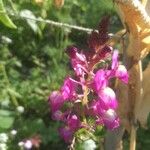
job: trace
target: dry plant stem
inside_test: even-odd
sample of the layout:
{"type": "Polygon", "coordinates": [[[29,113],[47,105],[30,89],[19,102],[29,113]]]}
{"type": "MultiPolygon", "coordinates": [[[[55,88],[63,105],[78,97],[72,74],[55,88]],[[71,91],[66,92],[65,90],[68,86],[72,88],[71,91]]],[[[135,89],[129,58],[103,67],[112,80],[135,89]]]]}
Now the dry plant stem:
{"type": "MultiPolygon", "coordinates": [[[[4,77],[6,82],[6,86],[7,88],[11,88],[10,82],[8,78],[6,70],[5,65],[2,65],[2,69],[4,77]]],[[[9,91],[8,92],[8,93],[10,97],[12,102],[15,107],[19,106],[18,102],[15,96],[9,91]]]]}
{"type": "Polygon", "coordinates": [[[148,0],[141,0],[142,3],[145,8],[146,5],[148,0]]]}
{"type": "Polygon", "coordinates": [[[104,145],[104,150],[122,150],[123,149],[122,144],[122,137],[124,133],[124,127],[122,127],[120,126],[119,128],[112,130],[114,131],[110,131],[108,130],[105,138],[104,145]]]}
{"type": "Polygon", "coordinates": [[[135,150],[136,148],[136,131],[137,129],[135,125],[132,125],[131,127],[131,131],[130,135],[131,133],[130,138],[130,150],[135,150]]]}
{"type": "Polygon", "coordinates": [[[128,92],[130,104],[130,109],[128,114],[128,118],[130,122],[131,127],[130,130],[130,150],[135,150],[136,148],[136,134],[137,126],[136,128],[137,120],[136,114],[138,113],[138,109],[141,101],[143,92],[142,87],[142,69],[141,60],[134,60],[133,58],[129,58],[130,61],[127,61],[130,63],[128,64],[129,70],[129,79],[128,92]]]}
{"type": "Polygon", "coordinates": [[[84,92],[84,96],[82,102],[83,106],[87,106],[88,100],[87,98],[88,94],[88,90],[87,86],[84,86],[83,90],[84,92]]]}
{"type": "Polygon", "coordinates": [[[75,137],[74,137],[69,147],[69,150],[75,150],[75,137]]]}
{"type": "MultiPolygon", "coordinates": [[[[120,127],[112,131],[107,130],[106,137],[105,135],[104,148],[106,150],[121,150],[123,149],[122,142],[122,137],[124,133],[125,129],[123,126],[120,126],[120,127]]],[[[119,41],[121,42],[123,57],[123,62],[125,66],[126,64],[125,65],[127,55],[126,52],[125,38],[126,32],[122,32],[122,35],[119,37],[121,37],[119,41]]],[[[116,80],[115,87],[115,89],[118,83],[117,81],[119,80],[116,80]]],[[[127,92],[126,90],[126,94],[127,96],[127,92]]],[[[118,93],[120,94],[119,90],[118,93]]]]}
{"type": "Polygon", "coordinates": [[[127,49],[126,50],[126,59],[127,67],[129,74],[129,83],[127,87],[125,88],[128,92],[128,96],[120,97],[122,99],[121,102],[120,107],[124,108],[122,107],[129,108],[123,112],[120,108],[121,111],[119,112],[122,119],[123,124],[130,133],[131,134],[130,143],[130,150],[135,150],[136,148],[136,133],[137,127],[135,126],[137,123],[137,116],[140,103],[141,105],[143,92],[142,85],[142,73],[141,58],[143,58],[147,55],[149,51],[150,33],[149,29],[150,23],[150,18],[145,9],[139,0],[115,0],[117,8],[118,8],[118,13],[125,27],[129,32],[129,44],[127,49]],[[128,101],[123,101],[124,99],[128,101]]]}

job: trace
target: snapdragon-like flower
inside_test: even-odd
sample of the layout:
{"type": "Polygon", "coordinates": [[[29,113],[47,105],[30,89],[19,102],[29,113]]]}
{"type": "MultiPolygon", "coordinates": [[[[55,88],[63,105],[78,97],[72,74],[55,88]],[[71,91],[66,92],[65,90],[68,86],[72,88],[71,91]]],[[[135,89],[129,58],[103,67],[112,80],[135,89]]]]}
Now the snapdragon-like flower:
{"type": "Polygon", "coordinates": [[[71,129],[70,128],[66,126],[67,127],[63,127],[59,129],[60,136],[66,141],[64,142],[70,142],[71,141],[73,137],[73,133],[71,129]]]}
{"type": "Polygon", "coordinates": [[[50,107],[52,110],[52,112],[54,112],[60,109],[64,102],[64,101],[63,97],[59,91],[53,91],[49,97],[49,103],[50,107]]]}
{"type": "Polygon", "coordinates": [[[127,72],[127,68],[126,70],[125,66],[121,65],[119,65],[115,73],[116,77],[117,77],[122,81],[127,84],[128,83],[128,79],[129,77],[127,72]]]}
{"type": "Polygon", "coordinates": [[[112,130],[118,127],[119,127],[119,119],[115,111],[116,110],[114,110],[110,108],[111,109],[105,110],[104,109],[102,114],[101,112],[101,114],[97,120],[96,119],[96,124],[100,125],[104,125],[110,130],[112,130]]]}
{"type": "Polygon", "coordinates": [[[67,53],[70,57],[71,59],[71,64],[74,70],[76,75],[79,76],[84,76],[87,71],[88,65],[86,57],[83,53],[79,53],[77,48],[75,47],[68,47],[67,49],[67,53]]]}
{"type": "Polygon", "coordinates": [[[128,79],[129,77],[127,72],[127,68],[126,70],[125,66],[121,65],[119,65],[118,58],[118,52],[119,51],[115,50],[112,57],[112,67],[111,65],[112,72],[112,76],[114,76],[118,78],[126,84],[128,83],[128,79]]]}
{"type": "Polygon", "coordinates": [[[101,69],[97,71],[94,77],[93,82],[93,86],[95,91],[98,92],[102,89],[106,87],[108,84],[108,80],[106,78],[106,74],[105,70],[101,69]]]}
{"type": "Polygon", "coordinates": [[[111,130],[115,128],[119,127],[119,119],[115,111],[115,110],[110,108],[111,109],[109,109],[106,111],[104,111],[106,112],[102,114],[103,121],[106,127],[111,130]]]}
{"type": "Polygon", "coordinates": [[[125,66],[119,64],[118,57],[118,51],[107,45],[108,36],[107,31],[107,19],[106,17],[100,25],[98,31],[93,31],[89,38],[88,45],[89,43],[89,50],[85,52],[80,50],[74,46],[68,47],[66,51],[70,58],[71,64],[75,74],[74,73],[75,78],[67,77],[59,91],[53,91],[49,97],[49,104],[51,108],[52,115],[52,119],[63,122],[63,126],[59,130],[60,136],[67,142],[71,142],[75,134],[79,129],[84,128],[89,129],[93,131],[97,125],[102,125],[111,130],[116,129],[119,125],[119,119],[116,112],[117,107],[118,103],[115,92],[111,87],[110,83],[113,78],[117,78],[127,84],[128,82],[128,74],[125,66]],[[91,125],[89,121],[91,117],[93,118],[95,125],[91,125]],[[108,57],[112,57],[112,63],[110,63],[110,58],[108,57]]]}
{"type": "Polygon", "coordinates": [[[80,121],[76,115],[72,115],[71,117],[67,119],[67,123],[69,128],[73,131],[75,131],[80,128],[80,121]]]}
{"type": "Polygon", "coordinates": [[[116,109],[117,107],[117,103],[116,96],[114,92],[111,88],[107,87],[105,88],[100,90],[99,92],[99,96],[101,100],[106,106],[107,107],[111,107],[109,108],[116,109]]]}
{"type": "Polygon", "coordinates": [[[55,111],[54,111],[52,115],[52,119],[54,120],[61,121],[63,120],[64,114],[59,110],[55,111]]]}
{"type": "Polygon", "coordinates": [[[70,99],[70,100],[75,98],[76,94],[76,86],[77,86],[75,82],[73,82],[69,77],[65,79],[64,84],[61,89],[61,93],[63,97],[64,100],[69,99],[70,99]]]}

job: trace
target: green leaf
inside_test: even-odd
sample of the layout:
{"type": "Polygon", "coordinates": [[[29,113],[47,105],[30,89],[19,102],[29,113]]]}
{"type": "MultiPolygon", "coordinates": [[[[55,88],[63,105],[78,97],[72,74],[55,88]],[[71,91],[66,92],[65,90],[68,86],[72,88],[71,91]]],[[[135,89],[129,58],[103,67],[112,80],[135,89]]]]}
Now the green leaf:
{"type": "Polygon", "coordinates": [[[2,110],[1,108],[0,113],[0,130],[7,129],[11,127],[14,121],[14,117],[12,116],[13,112],[5,110],[2,110]]]}
{"type": "Polygon", "coordinates": [[[6,13],[6,11],[4,7],[3,1],[1,0],[0,1],[0,21],[5,25],[10,28],[12,28],[16,29],[17,28],[15,24],[14,24],[6,13]]]}
{"type": "Polygon", "coordinates": [[[10,88],[7,88],[7,91],[12,95],[18,98],[21,98],[21,95],[17,92],[14,90],[10,88]]]}
{"type": "Polygon", "coordinates": [[[37,33],[39,29],[39,28],[35,20],[36,18],[34,14],[33,15],[32,11],[25,9],[21,11],[20,14],[22,17],[27,18],[26,20],[28,24],[35,33],[37,33]],[[29,19],[28,20],[28,18],[29,18],[29,19]],[[32,21],[32,19],[33,19],[33,20],[32,21]]]}

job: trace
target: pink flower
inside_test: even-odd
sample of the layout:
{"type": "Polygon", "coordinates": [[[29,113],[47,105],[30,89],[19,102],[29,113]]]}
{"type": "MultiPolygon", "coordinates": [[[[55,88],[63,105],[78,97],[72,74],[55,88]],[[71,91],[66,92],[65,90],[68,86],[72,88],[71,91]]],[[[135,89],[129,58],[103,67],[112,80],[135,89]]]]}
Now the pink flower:
{"type": "Polygon", "coordinates": [[[103,47],[99,55],[100,55],[101,59],[104,58],[102,59],[107,58],[108,55],[109,57],[113,49],[112,47],[105,45],[107,46],[103,47]]]}
{"type": "Polygon", "coordinates": [[[59,91],[53,91],[49,97],[48,101],[49,101],[50,108],[52,109],[52,112],[54,112],[60,109],[64,102],[64,101],[63,97],[59,91]]]}
{"type": "Polygon", "coordinates": [[[53,112],[52,117],[53,120],[62,121],[64,116],[63,114],[60,110],[56,110],[58,111],[53,112]]]}
{"type": "Polygon", "coordinates": [[[98,94],[100,98],[94,103],[93,108],[95,109],[93,109],[96,116],[97,114],[98,118],[96,121],[96,124],[100,124],[103,125],[103,124],[109,129],[113,129],[119,126],[119,121],[116,113],[115,110],[117,108],[118,104],[116,98],[116,96],[114,92],[111,88],[107,87],[106,87],[102,89],[101,89],[98,94]]]}
{"type": "Polygon", "coordinates": [[[103,88],[107,86],[108,82],[108,80],[106,78],[106,74],[105,70],[101,69],[97,71],[94,77],[93,82],[93,87],[96,92],[98,92],[103,88]]]}
{"type": "MultiPolygon", "coordinates": [[[[94,131],[93,123],[88,122],[89,124],[85,123],[83,119],[85,117],[90,120],[91,116],[97,125],[104,125],[111,130],[119,126],[119,118],[117,117],[116,110],[118,105],[115,93],[109,86],[109,80],[117,77],[125,83],[129,82],[128,81],[128,74],[126,68],[122,65],[119,64],[118,57],[118,51],[114,50],[113,55],[112,52],[112,47],[108,46],[106,42],[108,38],[107,32],[105,27],[105,32],[103,32],[103,28],[100,28],[98,33],[94,31],[90,37],[89,42],[89,51],[85,52],[86,53],[80,52],[78,48],[72,46],[72,47],[67,48],[67,53],[71,60],[71,64],[76,76],[76,80],[69,77],[66,78],[59,92],[57,91],[52,92],[49,98],[49,103],[51,107],[52,111],[52,118],[55,120],[62,121],[65,127],[59,129],[60,136],[67,142],[71,142],[73,138],[74,133],[78,131],[81,127],[82,128],[90,129],[90,131],[94,131]],[[112,53],[112,64],[110,66],[106,60],[106,58],[112,53]],[[95,72],[97,65],[103,61],[104,63],[104,67],[95,72]],[[87,99],[86,105],[82,102],[87,99]],[[67,104],[63,107],[61,107],[65,104],[63,103],[67,104]]],[[[107,18],[102,25],[104,28],[107,23],[107,18]]],[[[98,67],[102,67],[102,65],[98,67]]]]}
{"type": "Polygon", "coordinates": [[[112,57],[112,63],[111,70],[112,68],[111,72],[110,77],[114,77],[113,76],[118,78],[122,81],[127,84],[128,82],[128,77],[129,79],[128,73],[125,67],[126,66],[120,65],[119,66],[118,57],[118,52],[119,51],[115,50],[112,57]]]}
{"type": "Polygon", "coordinates": [[[110,107],[112,106],[108,104],[107,106],[106,102],[105,104],[103,100],[99,100],[99,102],[97,106],[98,118],[96,121],[96,124],[103,125],[104,125],[109,129],[111,130],[118,127],[119,125],[119,119],[115,111],[116,110],[112,108],[114,107],[110,107]]]}
{"type": "Polygon", "coordinates": [[[116,113],[113,109],[109,109],[105,111],[102,115],[102,119],[104,124],[107,128],[111,130],[115,128],[119,127],[119,118],[118,118],[116,113]]]}
{"type": "Polygon", "coordinates": [[[66,52],[69,56],[69,57],[73,59],[74,58],[76,57],[76,54],[78,50],[75,46],[69,46],[68,48],[67,46],[66,52]]]}
{"type": "Polygon", "coordinates": [[[105,106],[105,109],[108,108],[116,109],[118,104],[117,103],[116,96],[114,92],[111,88],[107,87],[106,87],[102,89],[101,89],[98,94],[101,100],[100,101],[101,105],[105,106]]]}
{"type": "Polygon", "coordinates": [[[70,117],[69,118],[67,121],[68,127],[73,131],[75,131],[80,128],[80,121],[76,115],[73,115],[70,117]]]}
{"type": "Polygon", "coordinates": [[[94,100],[93,100],[90,105],[89,108],[89,110],[87,110],[87,114],[89,114],[91,116],[97,116],[98,115],[97,106],[98,105],[98,101],[94,100]]]}
{"type": "Polygon", "coordinates": [[[129,76],[128,75],[127,68],[126,70],[125,66],[121,65],[119,65],[115,73],[116,78],[117,77],[122,81],[127,84],[128,82],[129,76]]]}
{"type": "Polygon", "coordinates": [[[73,133],[70,129],[70,128],[66,126],[67,127],[60,128],[59,131],[60,136],[64,139],[66,143],[70,142],[71,141],[73,137],[73,133]]]}
{"type": "Polygon", "coordinates": [[[61,93],[63,97],[64,100],[72,99],[75,98],[76,94],[75,89],[76,91],[76,86],[77,86],[75,82],[73,82],[69,77],[67,78],[66,78],[63,85],[61,89],[61,93]]]}
{"type": "Polygon", "coordinates": [[[77,48],[75,47],[69,47],[67,50],[67,52],[71,59],[71,63],[74,70],[77,76],[85,76],[83,75],[87,72],[88,64],[86,58],[86,57],[83,53],[79,53],[77,48]]]}
{"type": "Polygon", "coordinates": [[[118,51],[116,50],[114,50],[112,57],[112,64],[111,68],[112,70],[116,70],[119,64],[118,59],[118,51]]]}

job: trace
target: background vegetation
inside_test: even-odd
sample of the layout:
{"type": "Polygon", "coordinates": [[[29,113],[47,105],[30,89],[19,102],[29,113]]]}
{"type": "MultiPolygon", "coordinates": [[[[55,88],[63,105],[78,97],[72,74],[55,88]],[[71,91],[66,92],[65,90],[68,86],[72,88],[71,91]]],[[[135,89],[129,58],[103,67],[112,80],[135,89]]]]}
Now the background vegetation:
{"type": "MultiPolygon", "coordinates": [[[[73,44],[83,47],[86,45],[88,34],[83,32],[72,30],[68,28],[58,28],[48,24],[20,18],[18,15],[31,16],[35,18],[42,17],[42,18],[86,27],[95,29],[103,15],[111,15],[111,19],[110,32],[116,33],[122,26],[116,14],[113,4],[110,0],[72,0],[74,1],[66,0],[63,8],[57,8],[54,4],[52,0],[14,0],[16,1],[7,0],[3,2],[8,13],[16,13],[11,18],[17,27],[17,29],[11,29],[1,23],[0,26],[0,133],[4,132],[9,133],[12,129],[16,129],[18,133],[15,138],[11,138],[7,144],[9,150],[15,150],[19,149],[18,142],[31,137],[38,135],[41,137],[41,145],[39,149],[44,150],[55,150],[66,149],[67,145],[62,141],[58,135],[57,130],[59,126],[59,122],[53,122],[50,117],[50,110],[47,101],[50,92],[59,88],[64,78],[70,71],[69,61],[64,51],[67,46],[73,44]],[[23,106],[24,112],[21,113],[19,106],[23,106]]],[[[150,148],[150,129],[146,130],[140,129],[137,141],[139,150],[145,150],[150,148]]],[[[78,144],[75,148],[79,150],[85,149],[83,144],[78,144]]],[[[101,129],[100,132],[97,131],[96,135],[103,137],[104,133],[101,129]]],[[[127,133],[124,138],[125,140],[125,147],[128,147],[127,133]]]]}

